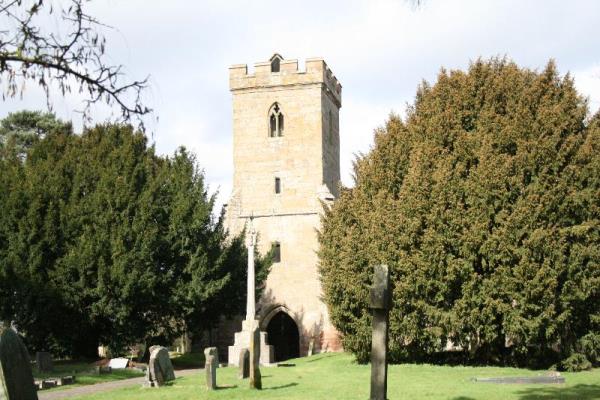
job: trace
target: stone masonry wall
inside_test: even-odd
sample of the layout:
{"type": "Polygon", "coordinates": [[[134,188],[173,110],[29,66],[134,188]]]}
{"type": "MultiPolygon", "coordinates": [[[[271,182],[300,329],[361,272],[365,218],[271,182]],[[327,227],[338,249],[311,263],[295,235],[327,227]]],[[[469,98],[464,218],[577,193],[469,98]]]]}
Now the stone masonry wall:
{"type": "Polygon", "coordinates": [[[305,72],[299,71],[297,60],[281,60],[281,72],[271,72],[270,62],[256,64],[254,74],[248,74],[246,65],[237,65],[230,68],[230,86],[233,96],[233,122],[234,166],[233,193],[227,208],[226,225],[233,235],[242,230],[251,216],[258,235],[258,248],[263,255],[270,249],[273,241],[281,244],[281,261],[273,265],[257,309],[259,319],[264,330],[276,311],[283,310],[295,320],[300,330],[300,355],[306,355],[310,342],[314,341],[315,351],[341,349],[338,334],[330,322],[326,306],[320,299],[321,290],[317,268],[317,237],[322,209],[320,200],[331,200],[337,196],[340,176],[339,165],[339,108],[341,104],[341,86],[322,59],[308,59],[305,72]],[[284,116],[284,128],[282,137],[269,137],[269,111],[274,103],[278,103],[284,116]],[[275,193],[275,178],[280,178],[282,193],[275,193]]]}

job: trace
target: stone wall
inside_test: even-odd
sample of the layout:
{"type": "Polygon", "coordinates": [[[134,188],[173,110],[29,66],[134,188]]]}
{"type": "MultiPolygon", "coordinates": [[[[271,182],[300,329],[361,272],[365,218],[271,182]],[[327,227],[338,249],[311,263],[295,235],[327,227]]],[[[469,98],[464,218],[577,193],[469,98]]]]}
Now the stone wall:
{"type": "Polygon", "coordinates": [[[267,326],[271,317],[278,311],[284,311],[294,319],[299,327],[301,355],[305,355],[312,340],[315,351],[341,349],[338,334],[329,321],[327,309],[321,300],[321,290],[317,268],[317,237],[322,209],[321,200],[331,201],[337,196],[340,177],[339,164],[339,108],[341,104],[341,86],[322,59],[308,59],[306,63],[306,71],[299,71],[297,60],[281,60],[280,72],[271,72],[271,62],[256,64],[254,74],[248,74],[246,65],[237,65],[230,68],[230,86],[233,97],[233,123],[234,165],[233,192],[227,208],[226,224],[231,233],[236,234],[242,230],[251,216],[258,235],[258,249],[263,254],[269,250],[274,242],[280,243],[281,261],[273,264],[263,295],[258,302],[257,313],[263,329],[267,326]],[[282,137],[270,137],[269,112],[276,102],[284,116],[284,128],[282,137]],[[281,193],[275,193],[275,177],[281,181],[281,193]]]}

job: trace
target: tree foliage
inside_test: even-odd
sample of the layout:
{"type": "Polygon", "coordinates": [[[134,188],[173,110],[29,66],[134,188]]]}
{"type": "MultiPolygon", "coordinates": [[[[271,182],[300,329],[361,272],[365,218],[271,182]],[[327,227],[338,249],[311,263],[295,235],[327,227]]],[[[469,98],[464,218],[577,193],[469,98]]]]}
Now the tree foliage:
{"type": "MultiPolygon", "coordinates": [[[[29,149],[24,159],[14,156],[1,158],[0,219],[0,319],[13,320],[31,349],[46,349],[58,354],[93,355],[99,343],[110,345],[116,351],[136,342],[151,341],[166,344],[182,331],[196,332],[210,328],[219,315],[228,315],[242,311],[246,268],[246,253],[242,236],[227,240],[221,219],[213,215],[215,195],[210,195],[194,156],[181,147],[172,157],[158,157],[144,135],[128,126],[100,125],[79,135],[72,134],[69,126],[56,121],[56,125],[66,127],[61,131],[46,131],[29,149]]],[[[259,269],[263,278],[268,265],[260,258],[259,269]]],[[[23,113],[20,117],[38,115],[23,113]]]]}
{"type": "Polygon", "coordinates": [[[321,272],[325,297],[334,323],[343,335],[343,345],[364,362],[370,353],[370,318],[368,292],[374,264],[387,263],[391,269],[394,290],[390,332],[391,360],[440,360],[454,357],[463,362],[510,363],[524,365],[547,365],[579,352],[595,355],[599,354],[600,322],[600,116],[586,122],[587,106],[568,75],[560,78],[552,61],[540,72],[524,69],[505,59],[472,62],[467,72],[442,70],[435,84],[422,83],[404,121],[392,115],[383,128],[376,131],[374,148],[355,162],[355,188],[342,190],[341,197],[324,219],[320,242],[321,272]]]}
{"type": "Polygon", "coordinates": [[[90,105],[100,102],[118,106],[123,120],[128,121],[137,116],[142,126],[140,117],[152,111],[142,103],[141,95],[147,84],[147,79],[135,81],[124,80],[123,66],[109,63],[106,56],[106,41],[101,32],[106,26],[85,11],[87,0],[70,0],[62,4],[47,0],[0,0],[0,82],[3,87],[2,99],[23,95],[27,82],[33,82],[45,91],[49,108],[51,108],[50,92],[53,85],[64,95],[74,92],[83,93],[84,99],[83,117],[89,119],[90,105]],[[49,23],[55,17],[57,22],[49,23]]]}
{"type": "MultiPolygon", "coordinates": [[[[72,129],[71,124],[57,120],[53,113],[44,113],[37,111],[23,111],[16,113],[12,113],[2,120],[0,120],[0,151],[1,153],[5,147],[16,154],[19,158],[23,159],[28,149],[35,143],[49,132],[70,132],[72,129]]],[[[0,153],[0,157],[9,155],[0,153]]]]}

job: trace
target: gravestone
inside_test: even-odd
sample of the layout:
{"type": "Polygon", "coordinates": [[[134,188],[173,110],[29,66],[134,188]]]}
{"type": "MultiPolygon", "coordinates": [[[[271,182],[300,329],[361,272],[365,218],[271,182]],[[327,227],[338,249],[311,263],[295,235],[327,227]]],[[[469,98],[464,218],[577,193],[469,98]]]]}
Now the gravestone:
{"type": "Polygon", "coordinates": [[[175,375],[168,351],[165,347],[159,346],[152,346],[150,349],[150,359],[146,376],[146,380],[143,386],[150,387],[159,387],[170,381],[175,380],[175,375]]]}
{"type": "Polygon", "coordinates": [[[250,388],[257,389],[262,389],[261,375],[259,367],[260,359],[260,330],[258,324],[256,324],[251,332],[250,341],[249,357],[250,359],[250,388]]]}
{"type": "Polygon", "coordinates": [[[217,388],[216,379],[216,369],[218,368],[218,364],[215,355],[210,354],[205,357],[206,364],[205,362],[206,384],[208,390],[214,390],[217,388]]]}
{"type": "Polygon", "coordinates": [[[0,329],[0,399],[5,400],[38,400],[37,393],[34,383],[29,356],[26,348],[16,333],[9,328],[4,330],[0,329]]]}
{"type": "Polygon", "coordinates": [[[46,352],[37,352],[36,355],[36,366],[39,372],[51,372],[53,369],[53,363],[52,358],[50,353],[46,352]]]}
{"type": "Polygon", "coordinates": [[[370,306],[373,314],[372,327],[371,375],[371,381],[370,400],[387,400],[387,361],[388,337],[389,311],[391,307],[391,302],[392,294],[390,288],[389,270],[387,265],[376,265],[374,269],[374,276],[373,285],[370,290],[370,306]]]}
{"type": "Polygon", "coordinates": [[[247,348],[243,348],[240,352],[239,357],[239,379],[245,379],[249,377],[250,363],[250,354],[248,349],[247,348]]]}
{"type": "Polygon", "coordinates": [[[218,351],[217,347],[209,347],[204,349],[204,354],[206,359],[209,355],[210,355],[214,357],[214,362],[217,367],[219,366],[219,360],[218,351]]]}

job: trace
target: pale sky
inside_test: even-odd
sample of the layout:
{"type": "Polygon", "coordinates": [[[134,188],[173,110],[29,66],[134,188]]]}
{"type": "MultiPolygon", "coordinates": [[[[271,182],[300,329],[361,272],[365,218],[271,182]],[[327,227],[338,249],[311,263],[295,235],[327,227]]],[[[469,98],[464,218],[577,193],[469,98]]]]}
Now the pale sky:
{"type": "MultiPolygon", "coordinates": [[[[418,9],[405,0],[277,1],[95,0],[88,4],[90,13],[115,30],[106,30],[108,62],[124,65],[129,76],[134,80],[150,75],[151,87],[147,94],[147,105],[154,109],[159,121],[147,124],[159,154],[170,154],[182,144],[195,153],[212,191],[219,190],[219,204],[226,202],[230,194],[233,171],[232,158],[231,97],[228,86],[228,67],[233,64],[252,64],[268,60],[275,51],[288,59],[298,59],[302,67],[306,58],[323,57],[343,86],[340,119],[342,183],[351,186],[351,164],[355,154],[368,151],[372,143],[373,130],[384,123],[390,111],[402,115],[407,103],[412,103],[418,84],[424,79],[433,83],[440,68],[464,69],[478,57],[507,56],[522,66],[540,70],[553,57],[561,74],[572,73],[580,92],[589,97],[591,113],[600,109],[600,1],[538,0],[473,1],[425,0],[418,9]]],[[[0,100],[0,119],[9,112],[24,109],[45,109],[45,99],[31,82],[22,99],[0,100]]],[[[77,97],[62,98],[59,94],[53,94],[54,110],[60,118],[74,120],[76,126],[81,126],[81,117],[74,111],[82,107],[77,97]]],[[[107,111],[100,106],[92,115],[95,122],[103,122],[107,111]]]]}

